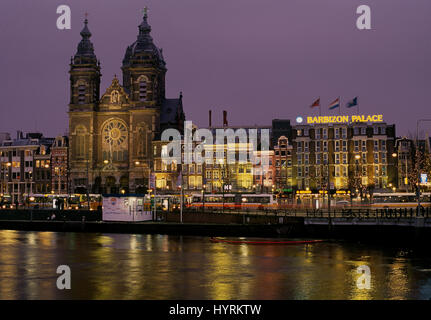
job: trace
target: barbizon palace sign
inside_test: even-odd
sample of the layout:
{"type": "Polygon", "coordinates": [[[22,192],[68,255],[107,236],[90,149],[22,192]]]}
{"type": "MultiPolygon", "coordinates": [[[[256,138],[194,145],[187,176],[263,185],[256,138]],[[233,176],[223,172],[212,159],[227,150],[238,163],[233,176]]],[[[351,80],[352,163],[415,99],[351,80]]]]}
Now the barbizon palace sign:
{"type": "Polygon", "coordinates": [[[379,114],[381,115],[356,115],[348,116],[350,115],[328,116],[313,116],[315,117],[309,116],[307,118],[307,124],[311,124],[318,123],[316,124],[327,123],[337,123],[370,122],[382,122],[383,120],[383,115],[379,114]]]}

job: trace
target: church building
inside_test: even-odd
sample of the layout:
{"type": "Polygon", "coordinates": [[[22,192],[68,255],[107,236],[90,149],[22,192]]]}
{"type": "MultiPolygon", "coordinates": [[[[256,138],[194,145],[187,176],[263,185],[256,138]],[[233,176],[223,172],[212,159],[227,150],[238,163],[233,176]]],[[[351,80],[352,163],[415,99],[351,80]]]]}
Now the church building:
{"type": "Polygon", "coordinates": [[[161,133],[168,128],[177,128],[181,133],[185,117],[182,104],[182,93],[176,98],[168,100],[165,96],[165,79],[167,68],[161,49],[156,47],[150,34],[152,28],[148,23],[146,10],[144,11],[143,21],[139,26],[137,40],[127,47],[122,64],[122,82],[115,75],[111,84],[101,96],[100,91],[101,65],[95,54],[86,18],[81,33],[82,39],[78,45],[77,53],[71,58],[70,71],[69,135],[70,141],[70,191],[78,193],[118,193],[145,193],[149,187],[150,175],[155,154],[154,142],[160,140],[161,133]]]}

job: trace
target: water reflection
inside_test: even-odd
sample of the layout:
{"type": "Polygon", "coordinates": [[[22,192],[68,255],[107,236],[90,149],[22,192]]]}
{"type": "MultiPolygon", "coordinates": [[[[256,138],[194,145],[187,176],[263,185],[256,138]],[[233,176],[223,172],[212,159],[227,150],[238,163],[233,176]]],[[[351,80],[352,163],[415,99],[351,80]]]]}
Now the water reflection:
{"type": "Polygon", "coordinates": [[[0,234],[0,299],[427,299],[431,298],[431,267],[429,258],[418,257],[411,251],[400,251],[338,243],[322,243],[310,245],[283,246],[212,243],[205,237],[191,237],[156,235],[100,234],[37,232],[26,232],[3,230],[0,234]],[[56,289],[57,267],[63,264],[70,266],[72,273],[72,290],[60,290],[56,289]],[[359,289],[356,284],[359,275],[356,270],[361,265],[369,265],[371,272],[371,289],[359,289]]]}

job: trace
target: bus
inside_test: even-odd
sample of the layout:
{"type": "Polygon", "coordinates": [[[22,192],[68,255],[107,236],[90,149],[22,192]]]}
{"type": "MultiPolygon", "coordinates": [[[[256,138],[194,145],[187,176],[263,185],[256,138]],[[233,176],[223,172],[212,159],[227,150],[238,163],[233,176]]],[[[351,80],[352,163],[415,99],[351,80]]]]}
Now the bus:
{"type": "MultiPolygon", "coordinates": [[[[374,193],[372,198],[372,202],[371,207],[376,208],[417,208],[417,197],[415,193],[374,193]]],[[[421,193],[420,202],[421,206],[426,207],[431,207],[431,193],[421,193]]]]}
{"type": "MultiPolygon", "coordinates": [[[[54,194],[51,193],[47,194],[24,194],[24,202],[25,206],[36,209],[70,209],[88,209],[87,195],[77,194],[73,194],[69,195],[65,194],[54,194]]],[[[102,199],[101,195],[97,194],[90,194],[90,209],[91,211],[100,209],[102,205],[102,199]]]]}
{"type": "Polygon", "coordinates": [[[276,209],[278,206],[273,194],[227,194],[205,194],[205,197],[203,199],[203,194],[193,194],[191,198],[191,202],[185,205],[189,208],[204,208],[202,207],[213,209],[226,209],[249,210],[256,209],[254,210],[272,209],[276,209]]]}
{"type": "MultiPolygon", "coordinates": [[[[86,194],[72,194],[68,197],[67,208],[70,209],[88,209],[88,205],[87,196],[86,194]]],[[[89,194],[90,202],[90,208],[89,208],[91,211],[101,209],[102,207],[102,195],[100,194],[89,194]]]]}

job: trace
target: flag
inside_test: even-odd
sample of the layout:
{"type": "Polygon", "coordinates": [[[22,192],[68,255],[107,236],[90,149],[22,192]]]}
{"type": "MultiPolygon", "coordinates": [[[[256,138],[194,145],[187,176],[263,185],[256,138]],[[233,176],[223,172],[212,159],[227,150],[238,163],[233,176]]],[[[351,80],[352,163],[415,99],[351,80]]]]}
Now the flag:
{"type": "Polygon", "coordinates": [[[320,98],[319,98],[309,107],[311,108],[315,107],[319,107],[320,105],[320,98]]]}
{"type": "Polygon", "coordinates": [[[340,107],[340,98],[338,98],[332,102],[329,106],[329,108],[330,110],[340,107]]]}
{"type": "Polygon", "coordinates": [[[356,97],[351,100],[347,102],[346,107],[349,108],[353,107],[358,105],[358,97],[356,97]]]}

